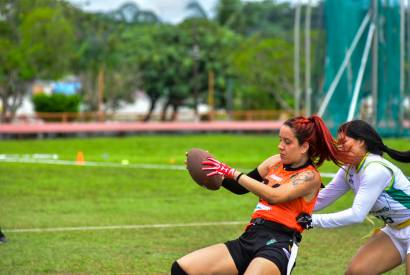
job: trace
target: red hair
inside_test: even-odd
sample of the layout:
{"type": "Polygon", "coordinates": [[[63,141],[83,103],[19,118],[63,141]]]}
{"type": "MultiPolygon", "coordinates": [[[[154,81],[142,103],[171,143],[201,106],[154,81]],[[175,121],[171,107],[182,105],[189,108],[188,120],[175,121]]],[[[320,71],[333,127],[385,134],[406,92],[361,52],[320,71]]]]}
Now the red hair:
{"type": "Polygon", "coordinates": [[[333,137],[324,122],[319,116],[314,115],[307,118],[307,117],[300,116],[287,120],[284,124],[292,129],[300,145],[306,142],[309,144],[308,156],[314,165],[318,167],[326,160],[330,160],[339,166],[349,161],[349,158],[345,152],[338,148],[336,140],[333,137]]]}

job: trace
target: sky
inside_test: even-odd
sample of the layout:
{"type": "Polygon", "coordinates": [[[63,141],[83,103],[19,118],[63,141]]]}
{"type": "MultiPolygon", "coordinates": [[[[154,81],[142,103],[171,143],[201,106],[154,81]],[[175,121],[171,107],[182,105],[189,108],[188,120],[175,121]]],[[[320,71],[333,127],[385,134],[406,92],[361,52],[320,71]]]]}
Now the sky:
{"type": "MultiPolygon", "coordinates": [[[[190,0],[67,0],[74,4],[87,11],[107,11],[116,9],[120,6],[125,2],[135,2],[140,9],[153,11],[156,14],[163,20],[167,22],[173,23],[177,23],[181,21],[185,18],[187,14],[186,7],[190,0]]],[[[208,14],[212,14],[213,9],[218,1],[216,0],[197,0],[202,6],[208,14]]]]}
{"type": "MultiPolygon", "coordinates": [[[[170,23],[178,23],[182,21],[188,14],[187,13],[186,7],[190,0],[66,0],[76,5],[86,11],[108,11],[113,10],[121,6],[124,2],[128,2],[132,1],[136,3],[140,9],[153,11],[156,14],[163,20],[170,23]]],[[[218,0],[197,0],[202,6],[209,15],[213,15],[214,9],[218,0]]],[[[297,0],[287,0],[295,3],[297,0]]],[[[298,0],[303,2],[307,2],[308,0],[298,0]]],[[[247,0],[250,1],[262,1],[260,0],[247,0]]],[[[286,0],[280,0],[285,2],[286,0]]]]}

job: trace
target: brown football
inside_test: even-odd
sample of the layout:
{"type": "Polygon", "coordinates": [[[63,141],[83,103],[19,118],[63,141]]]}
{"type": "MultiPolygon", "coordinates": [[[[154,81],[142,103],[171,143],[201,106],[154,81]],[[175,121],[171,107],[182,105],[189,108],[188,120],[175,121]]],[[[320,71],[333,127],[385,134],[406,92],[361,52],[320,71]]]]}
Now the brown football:
{"type": "Polygon", "coordinates": [[[203,171],[202,168],[203,168],[202,163],[204,161],[209,157],[214,157],[206,151],[198,148],[192,148],[187,154],[187,169],[192,178],[197,184],[210,190],[218,190],[222,183],[222,175],[216,175],[208,177],[207,175],[211,171],[203,171]]]}

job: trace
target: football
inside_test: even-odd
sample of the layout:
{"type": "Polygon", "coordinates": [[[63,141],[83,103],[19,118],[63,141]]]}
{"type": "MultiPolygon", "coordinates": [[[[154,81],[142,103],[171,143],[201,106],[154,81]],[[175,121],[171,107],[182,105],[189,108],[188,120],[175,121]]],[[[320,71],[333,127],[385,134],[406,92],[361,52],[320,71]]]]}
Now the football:
{"type": "Polygon", "coordinates": [[[208,157],[214,157],[209,153],[201,149],[197,148],[192,148],[187,154],[187,158],[186,165],[190,175],[195,182],[199,185],[210,190],[218,190],[222,183],[222,175],[216,175],[208,177],[207,175],[211,171],[202,171],[203,165],[202,167],[202,162],[207,160],[208,157]]]}

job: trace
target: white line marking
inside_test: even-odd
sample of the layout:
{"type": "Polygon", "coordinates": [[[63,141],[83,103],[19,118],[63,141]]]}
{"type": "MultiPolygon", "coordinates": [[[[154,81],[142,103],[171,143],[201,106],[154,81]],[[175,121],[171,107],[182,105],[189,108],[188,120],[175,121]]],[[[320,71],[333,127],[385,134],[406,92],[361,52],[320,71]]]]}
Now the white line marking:
{"type": "Polygon", "coordinates": [[[336,176],[336,173],[322,173],[321,171],[320,175],[321,177],[328,178],[332,178],[336,176]]]}
{"type": "Polygon", "coordinates": [[[0,162],[13,163],[20,163],[41,164],[62,165],[73,166],[77,166],[100,167],[113,167],[130,168],[149,169],[172,170],[186,170],[186,167],[181,165],[172,165],[150,164],[123,164],[119,163],[101,162],[91,162],[87,161],[83,163],[77,163],[76,161],[60,160],[54,160],[32,159],[10,158],[5,159],[0,159],[0,162]]]}
{"type": "Polygon", "coordinates": [[[97,226],[75,227],[68,227],[46,228],[38,228],[16,229],[3,229],[4,232],[13,233],[31,233],[38,232],[36,233],[49,232],[55,232],[78,231],[88,231],[105,230],[128,229],[136,229],[159,228],[164,228],[187,227],[212,226],[215,225],[239,225],[243,224],[244,225],[248,222],[240,221],[224,221],[222,222],[213,222],[195,223],[173,224],[158,224],[136,225],[125,225],[103,226],[97,226]]]}
{"type": "MultiPolygon", "coordinates": [[[[147,169],[170,170],[186,170],[186,167],[182,165],[150,164],[127,164],[104,162],[91,162],[87,161],[80,164],[75,161],[63,160],[56,160],[36,159],[22,158],[16,157],[14,158],[0,158],[0,162],[13,163],[19,163],[42,164],[58,165],[77,166],[100,167],[115,167],[126,168],[147,169]]],[[[332,178],[337,174],[333,173],[321,173],[321,176],[325,178],[332,178]]],[[[248,169],[239,169],[242,170],[250,170],[248,169]]]]}

